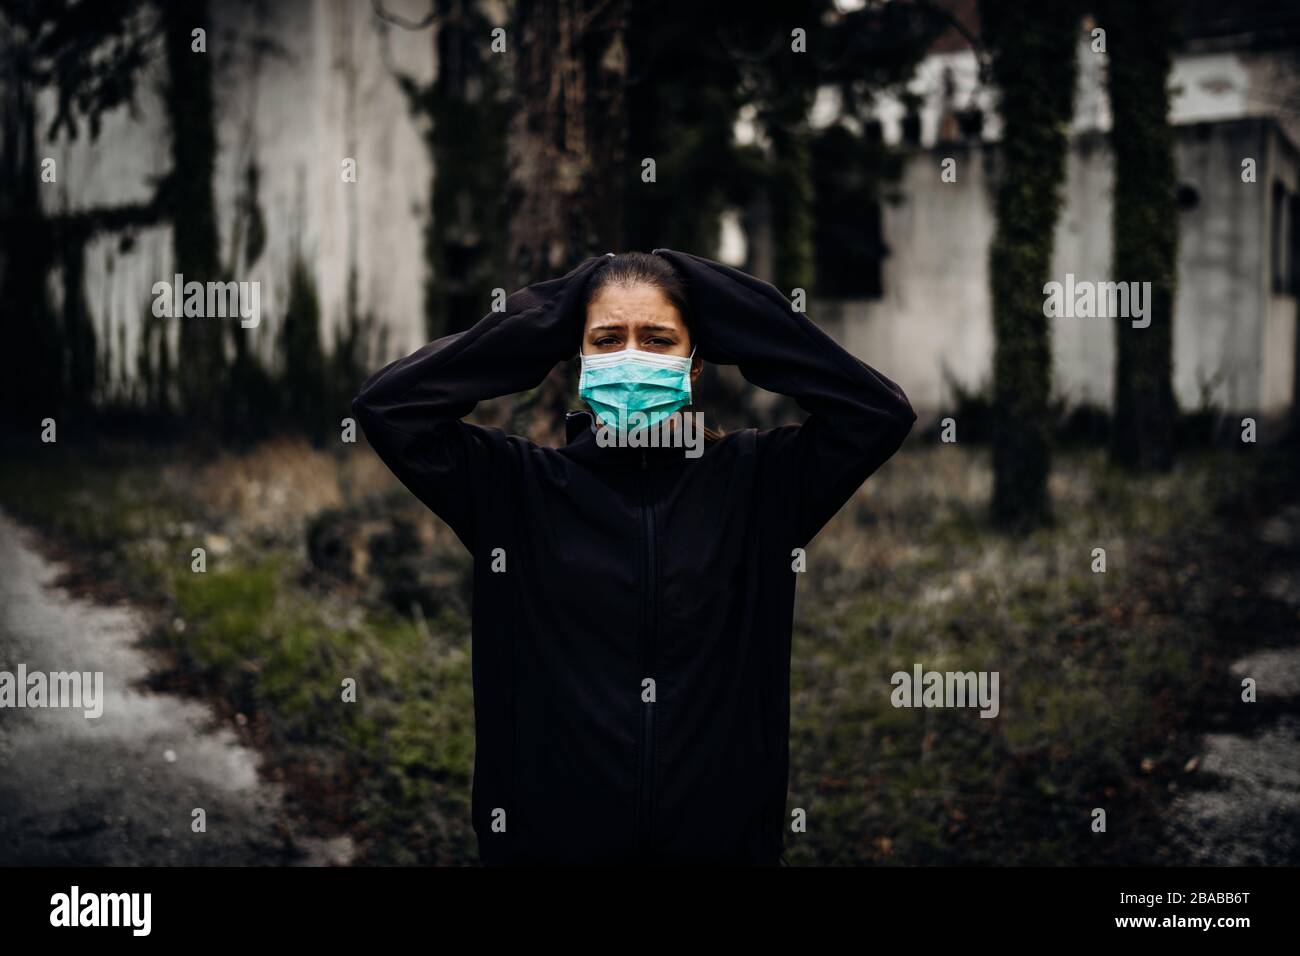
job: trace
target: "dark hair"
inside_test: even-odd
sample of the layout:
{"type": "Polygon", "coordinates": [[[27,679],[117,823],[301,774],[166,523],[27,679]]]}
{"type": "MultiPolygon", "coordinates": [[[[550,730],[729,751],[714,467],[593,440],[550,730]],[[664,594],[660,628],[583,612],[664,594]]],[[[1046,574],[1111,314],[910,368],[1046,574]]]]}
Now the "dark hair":
{"type": "Polygon", "coordinates": [[[611,285],[631,286],[644,283],[658,289],[678,311],[690,332],[692,325],[685,285],[674,267],[665,259],[656,255],[633,251],[605,257],[605,261],[596,267],[589,278],[585,293],[584,306],[588,306],[602,289],[611,285]]]}
{"type": "MultiPolygon", "coordinates": [[[[661,256],[633,251],[605,257],[605,261],[594,268],[585,290],[584,307],[588,306],[602,289],[611,285],[631,286],[644,283],[660,291],[681,316],[692,341],[695,341],[692,317],[685,285],[675,268],[661,256]]],[[[705,426],[704,433],[706,441],[717,441],[723,434],[705,426]]]]}

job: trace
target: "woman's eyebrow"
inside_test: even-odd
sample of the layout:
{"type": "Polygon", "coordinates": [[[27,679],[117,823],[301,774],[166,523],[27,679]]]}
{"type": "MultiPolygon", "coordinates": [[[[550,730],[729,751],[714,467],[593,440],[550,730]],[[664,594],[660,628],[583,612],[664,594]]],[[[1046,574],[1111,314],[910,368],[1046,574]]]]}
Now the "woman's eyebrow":
{"type": "MultiPolygon", "coordinates": [[[[634,323],[636,330],[643,333],[664,332],[676,334],[678,330],[672,326],[655,323],[648,323],[644,324],[634,323]]],[[[614,323],[607,322],[589,326],[588,332],[593,333],[604,331],[623,331],[627,329],[627,323],[614,323]]]]}

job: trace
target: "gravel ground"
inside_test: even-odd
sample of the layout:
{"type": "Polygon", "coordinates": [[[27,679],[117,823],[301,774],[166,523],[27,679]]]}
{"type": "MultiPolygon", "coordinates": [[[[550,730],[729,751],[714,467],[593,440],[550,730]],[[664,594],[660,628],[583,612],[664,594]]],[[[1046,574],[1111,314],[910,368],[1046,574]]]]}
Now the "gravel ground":
{"type": "MultiPolygon", "coordinates": [[[[1234,661],[1229,669],[1235,693],[1244,677],[1254,678],[1259,702],[1273,704],[1278,712],[1249,733],[1206,733],[1197,773],[1213,784],[1178,796],[1167,818],[1167,838],[1190,863],[1214,865],[1300,865],[1300,719],[1295,702],[1300,701],[1300,646],[1262,649],[1234,661]]],[[[1265,524],[1260,536],[1267,544],[1300,546],[1300,510],[1290,506],[1265,524]]],[[[1292,566],[1279,570],[1263,583],[1262,592],[1300,612],[1300,579],[1292,566]]]]}
{"type": "Polygon", "coordinates": [[[73,596],[55,584],[62,569],[38,553],[32,533],[0,511],[0,670],[15,674],[22,663],[29,673],[61,671],[103,672],[103,712],[99,718],[87,718],[81,708],[0,708],[0,865],[273,865],[347,862],[347,846],[295,836],[286,816],[282,788],[258,776],[258,753],[242,745],[202,702],[149,691],[143,684],[153,663],[138,642],[146,627],[142,614],[128,607],[102,607],[73,596]],[[192,832],[193,810],[206,811],[206,832],[192,832]]]}

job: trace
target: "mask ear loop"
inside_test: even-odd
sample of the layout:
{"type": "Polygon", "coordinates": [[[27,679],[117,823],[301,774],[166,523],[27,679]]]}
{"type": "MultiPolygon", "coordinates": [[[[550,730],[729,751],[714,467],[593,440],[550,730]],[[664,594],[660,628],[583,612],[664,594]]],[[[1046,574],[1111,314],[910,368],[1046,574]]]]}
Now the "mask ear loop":
{"type": "MultiPolygon", "coordinates": [[[[686,378],[686,383],[688,394],[688,407],[694,403],[694,395],[693,382],[691,378],[691,371],[688,366],[686,378]]],[[[688,359],[693,362],[696,350],[698,346],[693,344],[692,350],[688,359]]]]}

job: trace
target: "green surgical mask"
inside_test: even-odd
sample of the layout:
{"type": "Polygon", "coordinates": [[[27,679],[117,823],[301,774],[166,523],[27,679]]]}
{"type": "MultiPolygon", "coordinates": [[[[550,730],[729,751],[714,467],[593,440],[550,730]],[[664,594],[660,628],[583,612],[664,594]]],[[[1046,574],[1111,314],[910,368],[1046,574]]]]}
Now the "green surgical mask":
{"type": "Polygon", "coordinates": [[[687,357],[660,354],[628,348],[620,351],[580,356],[581,366],[579,394],[606,425],[620,431],[652,427],[691,402],[691,384],[690,373],[694,351],[687,357]]]}

